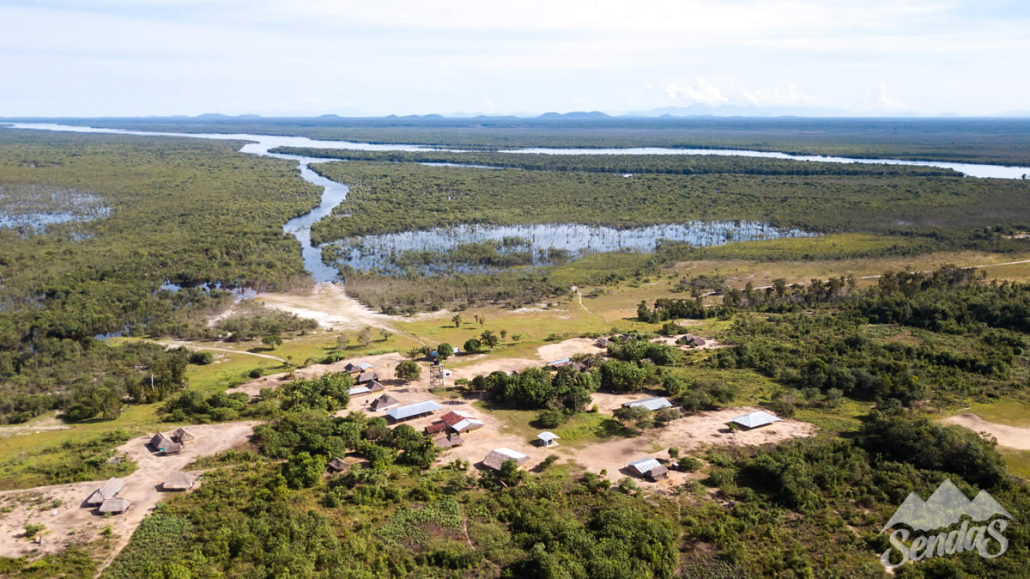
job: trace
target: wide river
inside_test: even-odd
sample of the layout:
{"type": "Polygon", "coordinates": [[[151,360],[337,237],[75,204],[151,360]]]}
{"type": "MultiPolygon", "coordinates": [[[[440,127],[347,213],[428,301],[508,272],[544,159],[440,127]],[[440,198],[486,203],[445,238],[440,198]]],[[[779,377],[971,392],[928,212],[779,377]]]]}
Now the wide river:
{"type": "MultiPolygon", "coordinates": [[[[154,132],[41,123],[8,123],[10,128],[70,132],[248,141],[240,150],[244,153],[297,161],[302,179],[324,188],[320,205],[309,213],[290,220],[284,226],[284,231],[297,237],[301,244],[304,262],[316,281],[323,282],[338,279],[337,269],[323,264],[319,247],[312,246],[310,239],[310,228],[346,198],[349,187],[320,176],[309,167],[314,163],[333,161],[329,159],[270,153],[271,149],[278,147],[300,147],[347,150],[390,151],[433,151],[456,150],[404,144],[375,144],[341,141],[318,140],[302,137],[244,134],[154,132]]],[[[914,161],[891,159],[866,159],[835,157],[792,155],[780,152],[722,149],[650,148],[567,149],[550,148],[525,148],[505,152],[581,155],[605,155],[618,154],[641,155],[713,155],[787,159],[803,162],[824,162],[928,166],[952,169],[970,177],[1012,179],[1017,179],[1030,174],[1030,167],[1023,167],[928,161],[914,161]]],[[[761,229],[757,238],[747,235],[725,236],[721,230],[717,235],[700,235],[705,239],[712,238],[711,242],[806,235],[802,232],[761,229]]],[[[698,237],[695,231],[682,240],[696,241],[698,237]]],[[[461,236],[460,242],[476,241],[461,236]]],[[[746,228],[754,229],[756,224],[745,224],[746,228]]],[[[583,250],[595,249],[584,245],[583,250]]],[[[406,249],[402,246],[391,249],[406,249]]]]}

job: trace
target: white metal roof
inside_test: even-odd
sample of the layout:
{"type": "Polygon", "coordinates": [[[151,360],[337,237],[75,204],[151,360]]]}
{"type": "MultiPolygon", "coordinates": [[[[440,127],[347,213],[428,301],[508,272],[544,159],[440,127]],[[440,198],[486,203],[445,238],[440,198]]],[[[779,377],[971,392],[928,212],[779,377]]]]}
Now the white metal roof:
{"type": "Polygon", "coordinates": [[[365,394],[371,392],[369,388],[365,386],[357,386],[349,389],[348,394],[352,396],[359,394],[365,394]]]}
{"type": "Polygon", "coordinates": [[[518,452],[504,447],[501,448],[497,448],[492,451],[503,455],[513,459],[519,460],[524,459],[528,456],[518,452]]]}
{"type": "Polygon", "coordinates": [[[457,431],[461,431],[471,429],[479,428],[485,425],[483,422],[475,419],[466,418],[454,424],[451,428],[457,431]]]}
{"type": "Polygon", "coordinates": [[[371,363],[364,362],[357,364],[358,365],[356,366],[362,370],[366,370],[372,367],[371,363]]]}
{"type": "Polygon", "coordinates": [[[753,428],[781,421],[779,418],[764,411],[757,411],[741,416],[732,419],[732,422],[739,424],[748,428],[753,428]]]}
{"type": "Polygon", "coordinates": [[[646,408],[652,412],[661,408],[672,407],[671,401],[663,397],[655,397],[652,398],[629,402],[622,405],[629,408],[641,406],[646,408]]]}
{"type": "Polygon", "coordinates": [[[397,420],[402,420],[414,416],[416,416],[441,409],[440,405],[432,401],[425,401],[418,403],[391,409],[387,411],[387,415],[397,420]]]}
{"type": "Polygon", "coordinates": [[[629,463],[628,466],[633,468],[639,473],[643,474],[662,465],[655,459],[653,458],[646,458],[629,463]]]}
{"type": "Polygon", "coordinates": [[[545,431],[538,435],[538,439],[545,441],[549,441],[558,440],[560,437],[549,431],[545,431]]]}

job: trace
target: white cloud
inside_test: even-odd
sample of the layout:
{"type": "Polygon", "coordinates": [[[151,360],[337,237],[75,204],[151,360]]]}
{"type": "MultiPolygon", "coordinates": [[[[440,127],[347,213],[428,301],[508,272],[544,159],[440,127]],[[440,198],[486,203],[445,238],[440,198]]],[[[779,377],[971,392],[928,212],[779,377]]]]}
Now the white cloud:
{"type": "Polygon", "coordinates": [[[816,99],[806,94],[800,90],[797,83],[788,83],[787,89],[783,90],[775,88],[763,88],[754,90],[740,89],[741,96],[749,103],[756,106],[781,105],[809,105],[816,104],[816,99]]]}
{"type": "Polygon", "coordinates": [[[890,109],[898,109],[905,108],[906,105],[892,98],[888,95],[886,82],[880,82],[878,86],[878,104],[883,107],[890,109]]]}
{"type": "Polygon", "coordinates": [[[729,99],[723,94],[719,87],[702,77],[698,77],[693,85],[687,86],[680,85],[674,81],[670,81],[663,86],[664,90],[669,97],[675,100],[685,100],[689,102],[706,104],[711,105],[728,103],[729,99]]]}
{"type": "Polygon", "coordinates": [[[800,89],[798,83],[792,81],[784,88],[721,88],[713,82],[703,77],[697,77],[694,83],[688,85],[670,81],[663,85],[664,92],[671,100],[710,105],[726,104],[760,106],[798,106],[819,104],[817,100],[800,89]]]}

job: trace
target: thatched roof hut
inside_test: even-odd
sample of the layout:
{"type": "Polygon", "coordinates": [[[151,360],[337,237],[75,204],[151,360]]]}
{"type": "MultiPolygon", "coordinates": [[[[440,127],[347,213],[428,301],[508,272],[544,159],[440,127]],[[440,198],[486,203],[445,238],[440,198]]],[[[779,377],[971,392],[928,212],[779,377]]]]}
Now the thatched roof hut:
{"type": "Polygon", "coordinates": [[[188,444],[194,442],[197,438],[185,428],[180,426],[173,434],[173,441],[182,444],[188,444]]]}
{"type": "Polygon", "coordinates": [[[328,469],[333,472],[340,473],[344,472],[350,467],[342,458],[338,457],[334,457],[327,465],[328,469]]]}
{"type": "Polygon", "coordinates": [[[514,460],[516,464],[521,465],[526,462],[529,458],[528,456],[513,450],[506,448],[500,448],[492,450],[484,459],[483,464],[487,467],[496,470],[501,470],[503,463],[509,460],[514,460]]]}
{"type": "Polygon", "coordinates": [[[182,491],[191,489],[194,485],[197,477],[195,474],[180,472],[174,472],[162,483],[162,489],[167,490],[182,491]]]}
{"type": "Polygon", "coordinates": [[[168,445],[174,444],[174,441],[163,433],[158,432],[153,436],[148,444],[154,452],[163,452],[168,445]]]}
{"type": "Polygon", "coordinates": [[[182,445],[176,442],[172,442],[165,445],[163,449],[163,455],[173,455],[181,453],[182,449],[182,445]]]}
{"type": "Polygon", "coordinates": [[[457,433],[452,433],[445,436],[437,437],[434,441],[434,445],[438,448],[449,448],[463,445],[464,441],[457,433]]]}
{"type": "Polygon", "coordinates": [[[376,411],[389,409],[398,405],[399,401],[388,394],[384,394],[371,403],[372,409],[376,411]]]}
{"type": "Polygon", "coordinates": [[[370,369],[362,372],[355,378],[355,382],[357,385],[361,385],[375,381],[379,381],[379,377],[377,373],[374,369],[370,369]]]}
{"type": "Polygon", "coordinates": [[[124,498],[116,497],[105,500],[99,507],[99,512],[102,513],[121,514],[128,510],[132,502],[124,498]]]}
{"type": "Polygon", "coordinates": [[[648,479],[652,481],[656,481],[668,478],[668,469],[663,465],[650,469],[644,474],[648,479]]]}
{"type": "Polygon", "coordinates": [[[124,485],[124,481],[116,478],[110,478],[103,486],[92,493],[86,500],[86,504],[92,506],[100,506],[105,500],[116,497],[122,489],[124,485]]]}

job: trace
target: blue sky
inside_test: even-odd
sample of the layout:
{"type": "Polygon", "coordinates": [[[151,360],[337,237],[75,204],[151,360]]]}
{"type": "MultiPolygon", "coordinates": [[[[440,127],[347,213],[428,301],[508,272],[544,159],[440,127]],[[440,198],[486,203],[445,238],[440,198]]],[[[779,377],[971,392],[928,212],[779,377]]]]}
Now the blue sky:
{"type": "Polygon", "coordinates": [[[220,113],[264,115],[478,113],[496,114],[591,110],[615,113],[692,105],[777,107],[802,113],[825,110],[877,115],[920,114],[992,114],[1030,107],[1030,2],[987,0],[690,1],[529,0],[488,2],[459,0],[354,2],[343,0],[186,0],[0,1],[0,116],[115,116],[220,113]]]}

